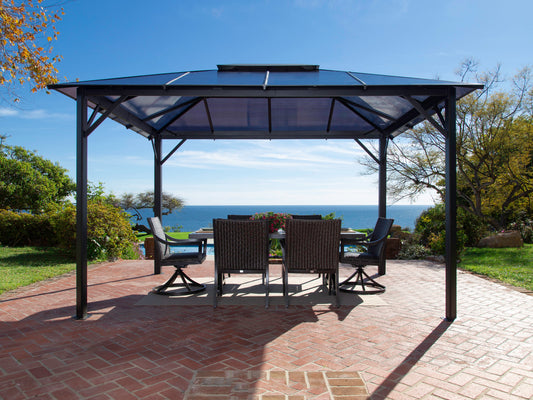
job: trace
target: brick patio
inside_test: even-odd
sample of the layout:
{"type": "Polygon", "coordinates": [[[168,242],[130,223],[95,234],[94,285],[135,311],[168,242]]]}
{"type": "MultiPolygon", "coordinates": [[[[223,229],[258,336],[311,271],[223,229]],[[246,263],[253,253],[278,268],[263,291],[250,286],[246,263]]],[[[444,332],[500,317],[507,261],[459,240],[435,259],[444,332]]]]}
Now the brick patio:
{"type": "MultiPolygon", "coordinates": [[[[163,275],[152,276],[153,264],[149,261],[125,261],[94,266],[89,269],[89,319],[82,321],[75,320],[75,276],[69,276],[24,288],[0,297],[0,398],[5,399],[251,399],[255,400],[350,399],[439,399],[533,399],[533,297],[473,275],[460,272],[458,278],[458,319],[452,323],[444,321],[444,266],[436,263],[395,261],[388,262],[388,274],[378,279],[388,287],[382,298],[387,305],[332,308],[328,306],[297,306],[285,307],[222,306],[215,310],[210,306],[176,307],[137,306],[137,302],[154,286],[163,282],[173,268],[163,268],[163,275]]],[[[190,270],[192,276],[210,276],[213,272],[212,261],[206,261],[202,267],[190,270]]],[[[275,267],[272,276],[280,273],[275,267]]]]}

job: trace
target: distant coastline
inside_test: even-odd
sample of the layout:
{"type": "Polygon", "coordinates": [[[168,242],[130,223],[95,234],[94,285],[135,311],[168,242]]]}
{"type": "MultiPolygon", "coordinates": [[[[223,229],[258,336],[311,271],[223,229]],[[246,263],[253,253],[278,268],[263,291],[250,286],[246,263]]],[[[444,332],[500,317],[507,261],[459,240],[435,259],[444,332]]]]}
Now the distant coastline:
{"type": "MultiPolygon", "coordinates": [[[[317,214],[326,215],[332,213],[338,218],[342,218],[344,227],[357,228],[373,228],[378,215],[378,205],[358,205],[352,206],[338,205],[247,205],[229,206],[225,205],[219,206],[187,206],[182,209],[171,214],[163,216],[163,225],[172,227],[181,226],[181,231],[189,232],[204,227],[212,226],[212,219],[217,218],[226,218],[228,214],[252,214],[269,211],[296,214],[317,214]]],[[[423,211],[433,206],[431,205],[389,205],[387,209],[387,217],[394,219],[396,224],[413,230],[416,220],[423,211]]],[[[152,209],[141,209],[143,220],[139,222],[147,226],[146,219],[152,215],[152,209]]]]}

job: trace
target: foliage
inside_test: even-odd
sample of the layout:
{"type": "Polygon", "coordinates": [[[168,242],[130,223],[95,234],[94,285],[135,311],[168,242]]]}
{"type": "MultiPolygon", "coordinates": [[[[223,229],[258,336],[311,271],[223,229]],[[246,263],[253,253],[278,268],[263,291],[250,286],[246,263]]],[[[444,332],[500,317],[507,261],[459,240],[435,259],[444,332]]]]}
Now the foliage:
{"type": "Polygon", "coordinates": [[[533,244],[527,244],[520,248],[501,248],[497,249],[483,248],[467,248],[458,267],[472,272],[490,277],[509,284],[527,289],[533,291],[533,244]]]}
{"type": "Polygon", "coordinates": [[[402,247],[398,255],[398,259],[409,260],[424,259],[431,255],[431,251],[427,248],[419,243],[407,242],[403,242],[402,247]]]}
{"type": "MultiPolygon", "coordinates": [[[[136,238],[130,225],[129,220],[129,214],[118,208],[99,199],[88,201],[88,259],[104,259],[129,258],[133,255],[132,249],[136,244],[136,238]]],[[[67,204],[56,211],[51,217],[52,223],[58,239],[59,246],[74,252],[76,244],[76,210],[74,205],[67,204]]]]}
{"type": "MultiPolygon", "coordinates": [[[[504,228],[513,212],[526,207],[531,215],[533,196],[533,134],[531,69],[523,68],[513,79],[513,89],[506,92],[496,92],[497,84],[502,82],[498,68],[491,73],[477,74],[475,63],[467,59],[459,73],[463,79],[475,75],[474,79],[485,84],[485,89],[464,98],[457,103],[457,187],[458,205],[472,216],[480,218],[497,230],[504,228]]],[[[388,148],[388,178],[389,192],[394,199],[409,198],[413,199],[428,189],[435,192],[444,201],[445,192],[445,138],[431,123],[424,123],[402,135],[388,148]]],[[[371,158],[363,162],[370,172],[376,172],[377,167],[371,158]]]]}
{"type": "MultiPolygon", "coordinates": [[[[434,254],[445,255],[445,242],[446,232],[445,221],[446,217],[444,204],[437,204],[437,205],[424,211],[416,220],[415,229],[420,244],[431,249],[434,254]]],[[[460,255],[466,245],[475,245],[483,235],[484,231],[484,225],[463,211],[459,209],[457,217],[457,254],[460,255]]]]}
{"type": "MultiPolygon", "coordinates": [[[[121,198],[117,199],[114,204],[126,210],[131,208],[138,213],[138,209],[147,208],[154,208],[154,191],[146,191],[148,192],[143,192],[136,195],[129,193],[124,194],[121,198]]],[[[162,195],[162,209],[163,207],[162,215],[167,215],[177,209],[181,209],[184,205],[183,200],[171,194],[163,192],[162,195]]]]}
{"type": "Polygon", "coordinates": [[[54,277],[74,270],[76,266],[72,256],[64,251],[56,248],[28,247],[6,247],[0,246],[0,273],[2,277],[0,281],[0,294],[7,291],[31,284],[35,282],[54,277]]]}
{"type": "MultiPolygon", "coordinates": [[[[26,0],[22,1],[10,0],[2,0],[0,6],[0,84],[9,90],[13,85],[30,82],[32,92],[45,88],[47,84],[57,83],[55,63],[59,62],[62,57],[52,55],[53,48],[49,45],[53,40],[57,40],[59,34],[55,25],[61,18],[63,11],[55,6],[51,7],[44,6],[44,0],[26,0]]],[[[14,101],[19,101],[15,94],[10,94],[14,97],[14,101]]]]}
{"type": "Polygon", "coordinates": [[[519,231],[524,242],[525,243],[533,244],[533,216],[528,215],[523,209],[514,215],[513,219],[513,223],[509,224],[508,229],[513,230],[519,231]]]}
{"type": "Polygon", "coordinates": [[[268,220],[269,226],[269,233],[277,232],[280,228],[284,230],[286,226],[286,222],[288,219],[292,219],[291,215],[286,213],[263,212],[261,213],[257,213],[252,216],[251,219],[256,220],[268,220]]]}
{"type": "Polygon", "coordinates": [[[8,146],[3,143],[3,136],[0,140],[0,208],[19,210],[29,210],[36,213],[41,212],[52,204],[61,202],[75,190],[75,184],[67,174],[67,170],[57,164],[43,158],[36,153],[19,146],[8,146]]]}
{"type": "Polygon", "coordinates": [[[48,214],[38,214],[20,213],[4,209],[0,209],[0,244],[7,246],[52,246],[56,244],[55,236],[48,214]]]}

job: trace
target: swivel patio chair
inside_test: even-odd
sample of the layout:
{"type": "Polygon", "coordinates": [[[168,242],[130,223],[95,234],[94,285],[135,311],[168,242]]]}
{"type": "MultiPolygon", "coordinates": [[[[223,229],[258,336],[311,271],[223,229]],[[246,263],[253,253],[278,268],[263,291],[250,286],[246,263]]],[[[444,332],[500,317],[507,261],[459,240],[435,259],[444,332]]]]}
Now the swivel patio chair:
{"type": "Polygon", "coordinates": [[[158,217],[154,217],[147,219],[154,237],[155,263],[159,263],[159,266],[171,265],[177,268],[168,281],[162,285],[155,287],[152,292],[156,294],[177,296],[195,293],[205,290],[206,285],[197,282],[190,278],[183,270],[189,265],[203,263],[206,257],[207,239],[195,239],[179,240],[166,235],[158,217]],[[170,253],[170,246],[198,246],[198,252],[170,253]],[[181,282],[176,282],[177,277],[181,278],[181,282]]]}
{"type": "Polygon", "coordinates": [[[215,280],[214,289],[214,306],[216,309],[218,302],[218,296],[222,296],[225,277],[224,274],[235,273],[252,273],[261,274],[266,293],[265,306],[267,309],[269,304],[269,229],[267,220],[234,220],[214,219],[213,224],[215,255],[215,263],[214,276],[215,280]]]}
{"type": "Polygon", "coordinates": [[[339,306],[338,276],[339,260],[339,250],[341,223],[340,219],[330,220],[288,219],[286,225],[286,236],[282,268],[283,276],[283,292],[286,307],[289,307],[288,282],[288,273],[319,273],[327,277],[323,282],[327,288],[330,296],[333,292],[336,296],[336,306],[339,306]]]}
{"type": "Polygon", "coordinates": [[[360,294],[373,294],[385,292],[386,287],[377,282],[366,273],[364,269],[367,265],[378,265],[385,260],[385,254],[386,240],[392,226],[394,219],[378,218],[374,229],[371,234],[362,239],[342,239],[341,244],[340,262],[350,264],[357,269],[350,277],[339,284],[340,291],[360,294]],[[361,246],[366,250],[363,252],[344,252],[345,245],[361,246]]]}

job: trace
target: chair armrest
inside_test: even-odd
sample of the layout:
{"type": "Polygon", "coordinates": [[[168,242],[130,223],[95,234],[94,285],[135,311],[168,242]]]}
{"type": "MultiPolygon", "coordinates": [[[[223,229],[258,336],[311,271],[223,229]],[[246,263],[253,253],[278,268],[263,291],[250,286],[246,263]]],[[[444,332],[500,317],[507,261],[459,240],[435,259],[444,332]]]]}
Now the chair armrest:
{"type": "Polygon", "coordinates": [[[207,242],[207,239],[177,239],[172,237],[168,235],[165,235],[166,242],[175,246],[184,245],[191,245],[200,244],[204,242],[207,242]]]}
{"type": "Polygon", "coordinates": [[[387,239],[388,235],[380,239],[372,241],[368,240],[369,236],[363,239],[341,239],[341,246],[340,253],[341,257],[344,256],[344,246],[347,245],[357,245],[367,247],[373,245],[379,244],[387,239]]]}
{"type": "Polygon", "coordinates": [[[344,245],[357,245],[366,246],[378,244],[387,239],[388,235],[378,240],[370,241],[367,238],[363,239],[341,239],[341,244],[344,245]]]}

